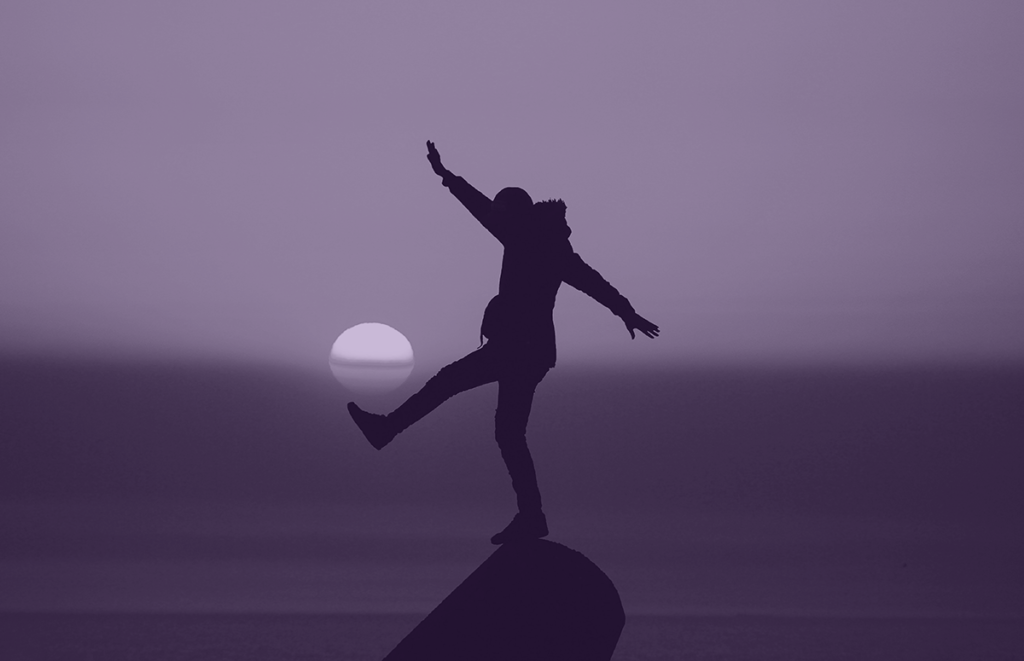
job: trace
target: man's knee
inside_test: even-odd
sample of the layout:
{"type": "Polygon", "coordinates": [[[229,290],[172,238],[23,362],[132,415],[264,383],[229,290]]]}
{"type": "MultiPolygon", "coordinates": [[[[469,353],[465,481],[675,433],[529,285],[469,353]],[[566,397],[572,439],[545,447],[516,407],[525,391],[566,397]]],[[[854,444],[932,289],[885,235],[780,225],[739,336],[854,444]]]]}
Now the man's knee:
{"type": "Polygon", "coordinates": [[[438,370],[432,378],[432,380],[442,381],[441,382],[454,380],[458,372],[456,365],[453,363],[445,366],[438,370]]]}
{"type": "Polygon", "coordinates": [[[462,361],[457,361],[449,364],[439,370],[432,379],[439,383],[448,384],[455,386],[460,385],[465,381],[473,381],[475,376],[473,366],[465,363],[462,361]]]}
{"type": "Polygon", "coordinates": [[[526,423],[514,420],[509,420],[498,414],[495,415],[495,439],[500,447],[512,447],[521,444],[525,445],[526,435],[526,423]]]}

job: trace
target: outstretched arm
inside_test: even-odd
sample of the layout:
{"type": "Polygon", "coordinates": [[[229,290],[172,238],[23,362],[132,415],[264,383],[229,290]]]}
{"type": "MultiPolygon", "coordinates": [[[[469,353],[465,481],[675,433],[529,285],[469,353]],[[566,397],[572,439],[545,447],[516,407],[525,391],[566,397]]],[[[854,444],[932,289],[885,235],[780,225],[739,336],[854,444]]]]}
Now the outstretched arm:
{"type": "Polygon", "coordinates": [[[660,332],[659,327],[637,314],[627,299],[621,294],[594,269],[584,262],[578,254],[573,252],[567,261],[563,274],[563,281],[590,296],[621,318],[632,338],[635,339],[635,331],[638,330],[648,337],[652,338],[657,337],[660,332]]]}
{"type": "Polygon", "coordinates": [[[490,233],[500,240],[499,230],[490,219],[491,199],[476,189],[461,177],[454,175],[442,165],[439,154],[431,141],[427,141],[428,152],[427,157],[435,173],[442,178],[442,183],[490,233]]]}

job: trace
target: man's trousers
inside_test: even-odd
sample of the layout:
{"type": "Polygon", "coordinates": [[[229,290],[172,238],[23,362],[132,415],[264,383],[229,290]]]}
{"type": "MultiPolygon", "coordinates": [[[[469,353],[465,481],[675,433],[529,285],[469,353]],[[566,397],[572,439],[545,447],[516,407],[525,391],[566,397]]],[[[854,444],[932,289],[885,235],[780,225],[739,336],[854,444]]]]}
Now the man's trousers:
{"type": "Polygon", "coordinates": [[[397,431],[401,431],[418,421],[455,394],[495,381],[499,384],[498,401],[495,416],[495,438],[512,481],[520,511],[528,512],[541,510],[541,500],[533,461],[526,443],[526,429],[536,387],[550,368],[546,366],[537,366],[513,353],[503,351],[495,344],[489,342],[485,346],[444,367],[417,392],[388,416],[397,431]]]}

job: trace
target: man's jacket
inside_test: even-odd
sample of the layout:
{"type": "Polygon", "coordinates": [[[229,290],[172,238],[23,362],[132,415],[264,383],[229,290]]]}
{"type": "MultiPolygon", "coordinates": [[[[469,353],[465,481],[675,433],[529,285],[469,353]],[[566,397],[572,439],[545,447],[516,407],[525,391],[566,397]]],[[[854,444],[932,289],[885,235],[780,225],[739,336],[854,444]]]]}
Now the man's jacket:
{"type": "Polygon", "coordinates": [[[629,301],[574,251],[569,241],[571,231],[565,219],[566,205],[560,199],[535,203],[529,216],[512,218],[502,226],[491,214],[491,200],[460,177],[452,175],[444,178],[443,183],[483,226],[502,243],[504,249],[498,295],[487,305],[481,332],[495,348],[507,352],[510,359],[525,367],[553,367],[556,362],[556,341],[552,314],[559,285],[564,282],[587,294],[621,317],[634,311],[629,301]]]}

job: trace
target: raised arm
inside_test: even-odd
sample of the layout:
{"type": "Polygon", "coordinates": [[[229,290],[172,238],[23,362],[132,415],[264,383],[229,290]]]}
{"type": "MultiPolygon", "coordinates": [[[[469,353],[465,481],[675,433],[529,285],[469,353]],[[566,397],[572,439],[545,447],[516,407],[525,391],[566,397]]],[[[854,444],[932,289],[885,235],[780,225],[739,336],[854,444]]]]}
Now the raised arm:
{"type": "Polygon", "coordinates": [[[484,227],[493,235],[501,241],[500,232],[495,224],[491,220],[490,214],[492,200],[477,190],[463,178],[455,175],[442,165],[439,154],[431,141],[427,141],[428,153],[427,157],[435,173],[442,178],[442,183],[484,227]]]}
{"type": "Polygon", "coordinates": [[[565,264],[562,277],[564,282],[588,295],[609,309],[624,322],[631,337],[635,340],[635,331],[639,330],[649,338],[657,337],[660,332],[659,327],[637,314],[628,300],[614,287],[576,253],[572,252],[565,264]]]}

